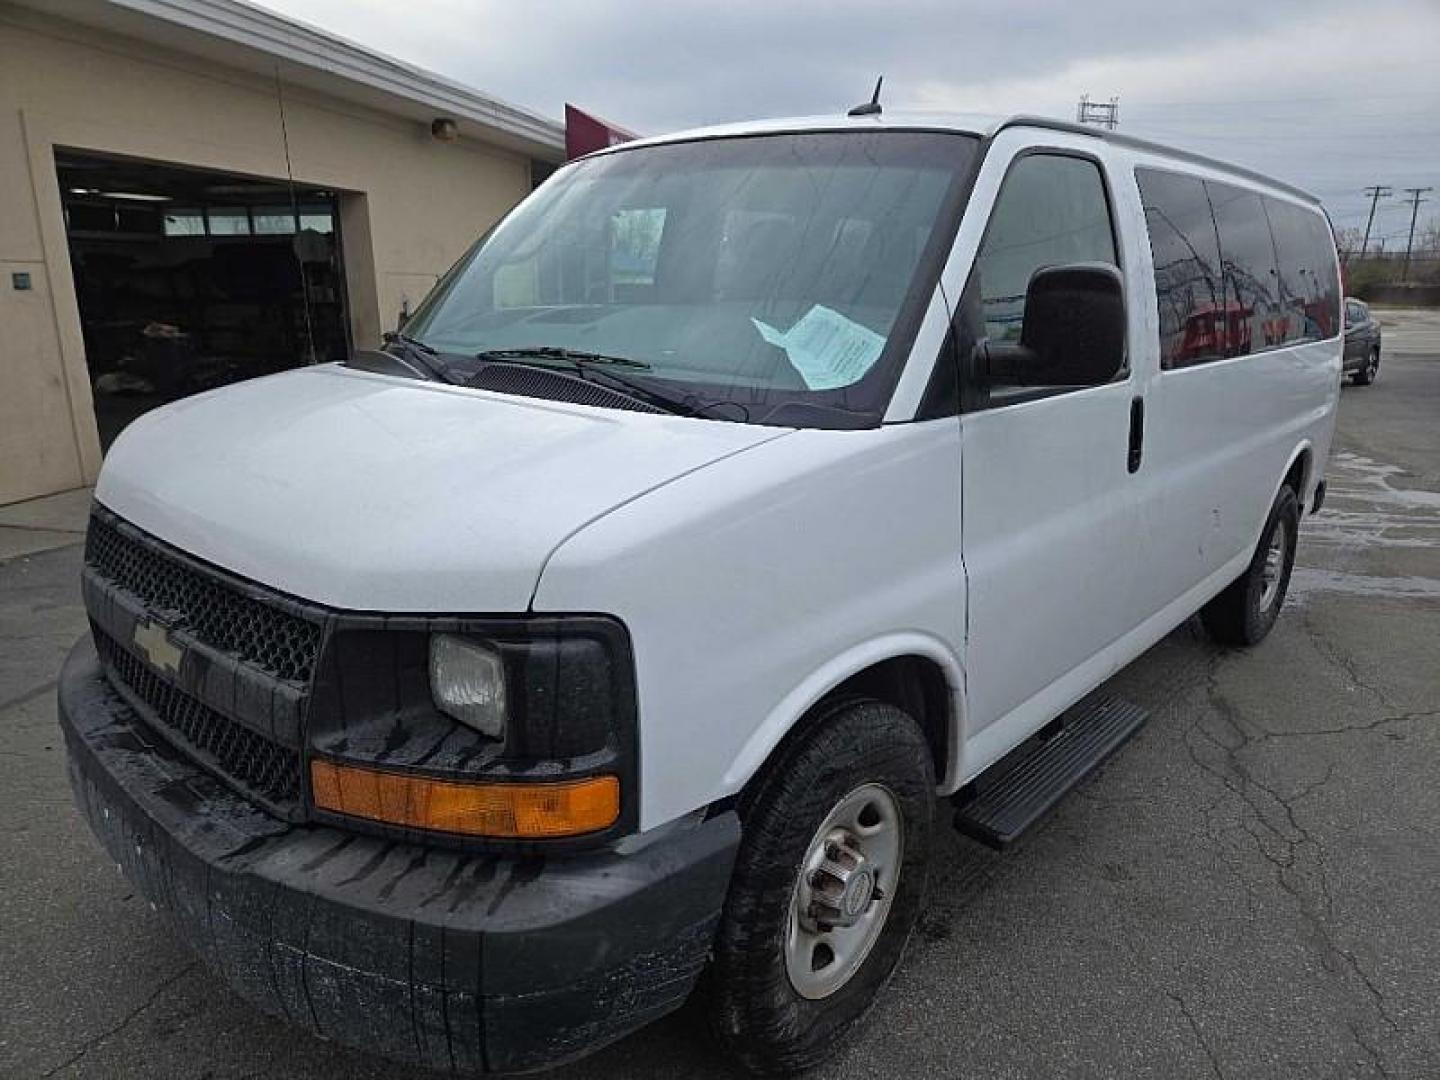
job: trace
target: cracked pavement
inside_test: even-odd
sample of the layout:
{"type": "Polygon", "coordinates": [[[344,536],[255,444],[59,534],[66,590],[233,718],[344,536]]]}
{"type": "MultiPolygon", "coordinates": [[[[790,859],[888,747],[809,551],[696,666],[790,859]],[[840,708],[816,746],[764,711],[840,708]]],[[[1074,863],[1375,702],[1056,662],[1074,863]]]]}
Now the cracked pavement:
{"type": "MultiPolygon", "coordinates": [[[[820,1076],[844,1079],[902,1074],[981,1077],[1433,1077],[1440,1074],[1440,562],[1440,313],[1382,313],[1388,351],[1374,387],[1344,389],[1326,511],[1305,520],[1293,592],[1272,636],[1255,651],[1219,650],[1190,621],[1111,681],[1110,689],[1150,710],[1148,726],[1010,853],[1000,857],[944,830],[935,856],[930,904],[904,964],[856,1043],[820,1076]]],[[[0,837],[0,1075],[22,1077],[425,1077],[325,1044],[251,1011],[198,966],[102,855],[70,804],[53,705],[53,681],[63,653],[85,627],[76,585],[79,549],[71,546],[0,562],[0,792],[7,829],[0,837]]],[[[557,1075],[564,1077],[724,1077],[693,1007],[557,1075]]]]}

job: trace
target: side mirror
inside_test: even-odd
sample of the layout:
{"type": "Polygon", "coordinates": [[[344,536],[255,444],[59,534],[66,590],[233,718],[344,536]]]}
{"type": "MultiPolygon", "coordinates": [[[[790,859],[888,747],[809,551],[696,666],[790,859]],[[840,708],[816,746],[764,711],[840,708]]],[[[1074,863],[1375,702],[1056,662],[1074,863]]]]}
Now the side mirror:
{"type": "Polygon", "coordinates": [[[981,370],[989,382],[1017,386],[1081,387],[1108,384],[1121,369],[1125,358],[1126,325],[1123,278],[1117,267],[1101,263],[1078,263],[1038,269],[1027,286],[1023,327],[1018,345],[987,344],[981,370]]]}

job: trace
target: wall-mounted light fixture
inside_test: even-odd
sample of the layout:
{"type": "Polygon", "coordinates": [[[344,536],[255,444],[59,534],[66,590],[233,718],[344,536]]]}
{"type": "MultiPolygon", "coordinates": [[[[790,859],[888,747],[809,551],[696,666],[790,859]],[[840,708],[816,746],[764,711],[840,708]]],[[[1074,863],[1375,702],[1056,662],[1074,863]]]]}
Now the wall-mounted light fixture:
{"type": "Polygon", "coordinates": [[[430,130],[432,137],[441,142],[455,142],[459,136],[458,124],[455,120],[448,118],[435,118],[430,125],[430,130]]]}

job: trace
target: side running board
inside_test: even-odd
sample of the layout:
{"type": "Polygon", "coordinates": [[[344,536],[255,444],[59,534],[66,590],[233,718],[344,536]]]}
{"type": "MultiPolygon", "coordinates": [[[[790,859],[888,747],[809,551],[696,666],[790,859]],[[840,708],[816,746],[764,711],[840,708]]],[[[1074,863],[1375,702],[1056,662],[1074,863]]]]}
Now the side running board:
{"type": "Polygon", "coordinates": [[[1053,735],[1023,746],[997,765],[1001,771],[990,780],[983,774],[968,788],[956,796],[955,828],[963,834],[996,849],[1003,849],[1043,816],[1073,788],[1119,748],[1145,723],[1149,716],[1143,709],[1117,698],[1096,698],[1081,703],[1060,717],[1053,735]]]}

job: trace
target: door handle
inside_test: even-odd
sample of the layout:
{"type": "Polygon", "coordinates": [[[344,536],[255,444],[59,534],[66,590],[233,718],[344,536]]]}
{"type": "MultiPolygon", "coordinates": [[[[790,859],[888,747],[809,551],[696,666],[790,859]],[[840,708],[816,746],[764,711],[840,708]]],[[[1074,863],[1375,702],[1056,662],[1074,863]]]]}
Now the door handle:
{"type": "Polygon", "coordinates": [[[1139,470],[1142,460],[1144,432],[1144,403],[1142,397],[1136,396],[1131,400],[1127,464],[1128,472],[1132,474],[1139,470]]]}

